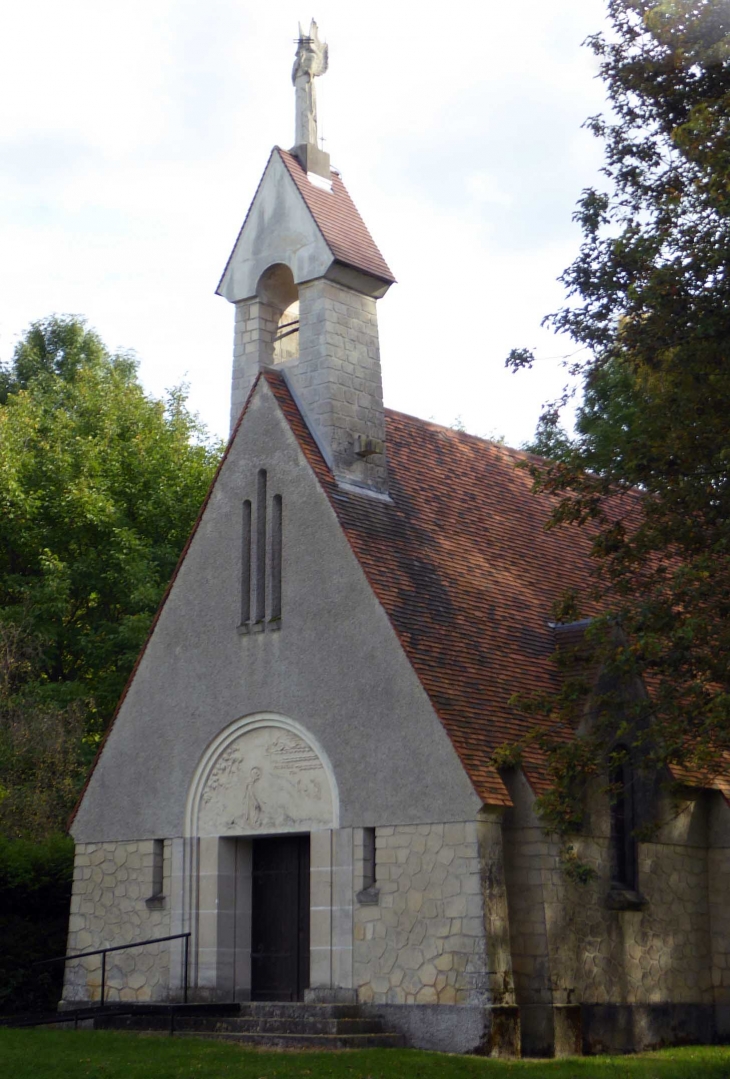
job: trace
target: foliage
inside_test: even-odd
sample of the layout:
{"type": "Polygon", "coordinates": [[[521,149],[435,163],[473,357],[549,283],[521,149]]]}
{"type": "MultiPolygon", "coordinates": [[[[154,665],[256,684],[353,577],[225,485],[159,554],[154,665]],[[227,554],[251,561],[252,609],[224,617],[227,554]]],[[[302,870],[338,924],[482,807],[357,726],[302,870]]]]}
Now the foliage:
{"type": "MultiPolygon", "coordinates": [[[[461,415],[457,415],[449,426],[451,430],[461,433],[472,434],[484,440],[500,445],[506,445],[506,436],[495,429],[491,429],[490,431],[477,433],[468,431],[467,427],[461,415]]],[[[433,417],[430,418],[435,422],[433,417]]]]}
{"type": "MultiPolygon", "coordinates": [[[[582,349],[571,369],[585,392],[573,441],[560,430],[560,410],[568,395],[546,407],[534,446],[550,459],[531,464],[536,489],[557,496],[551,525],[591,528],[595,566],[594,590],[584,600],[587,610],[603,612],[591,639],[597,656],[616,683],[637,685],[640,675],[651,695],[604,694],[593,700],[593,768],[608,754],[617,737],[628,738],[646,767],[681,766],[703,772],[706,781],[723,766],[730,744],[730,298],[730,7],[725,0],[608,0],[611,33],[590,38],[608,92],[611,114],[590,118],[587,126],[604,141],[606,190],[584,190],[576,214],[584,235],[579,255],[563,276],[569,299],[564,307],[546,320],[558,331],[567,331],[582,349]]],[[[576,722],[575,704],[562,692],[544,703],[543,713],[576,722]]],[[[507,362],[516,370],[534,359],[527,350],[515,350],[507,362]]],[[[547,815],[559,822],[556,804],[547,815]]],[[[556,741],[549,752],[564,752],[556,741]]]]}
{"type": "Polygon", "coordinates": [[[35,967],[36,962],[65,953],[73,864],[73,841],[65,836],[51,835],[42,842],[0,839],[0,1013],[8,1014],[32,1010],[54,1010],[60,998],[63,964],[35,967]]]}
{"type": "Polygon", "coordinates": [[[36,676],[40,650],[32,639],[21,627],[0,622],[0,836],[41,841],[47,836],[63,831],[82,784],[90,751],[84,744],[84,712],[78,701],[59,708],[28,691],[36,676]]]}
{"type": "Polygon", "coordinates": [[[186,409],[184,389],[171,390],[163,402],[147,396],[138,380],[135,359],[128,354],[110,354],[96,333],[79,318],[55,316],[33,324],[16,349],[12,364],[1,374],[0,403],[0,622],[24,627],[40,648],[32,688],[37,700],[62,709],[71,701],[83,702],[92,731],[98,736],[113,710],[198,511],[217,464],[220,447],[209,442],[198,420],[186,409]]]}

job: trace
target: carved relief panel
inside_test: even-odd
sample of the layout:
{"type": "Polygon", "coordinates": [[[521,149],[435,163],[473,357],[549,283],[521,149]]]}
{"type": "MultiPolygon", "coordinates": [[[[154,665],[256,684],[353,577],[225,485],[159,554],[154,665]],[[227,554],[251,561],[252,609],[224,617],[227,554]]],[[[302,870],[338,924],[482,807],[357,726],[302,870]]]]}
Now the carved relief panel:
{"type": "Polygon", "coordinates": [[[282,727],[262,726],[245,732],[225,747],[213,764],[203,788],[199,804],[198,835],[218,836],[315,830],[332,827],[333,807],[329,779],[321,761],[314,749],[295,733],[282,727]]]}

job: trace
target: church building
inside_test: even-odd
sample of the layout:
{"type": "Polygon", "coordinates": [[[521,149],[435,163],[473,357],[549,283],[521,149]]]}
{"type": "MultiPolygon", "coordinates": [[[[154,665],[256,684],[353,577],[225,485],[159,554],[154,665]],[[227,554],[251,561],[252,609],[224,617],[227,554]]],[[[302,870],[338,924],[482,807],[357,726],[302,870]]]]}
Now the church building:
{"type": "MultiPolygon", "coordinates": [[[[78,805],[71,827],[76,853],[68,953],[120,947],[104,958],[103,991],[107,1002],[292,1002],[351,1005],[361,1016],[377,1016],[408,1045],[462,1052],[545,1056],[727,1038],[730,1033],[730,817],[725,790],[686,786],[681,803],[649,842],[632,835],[644,798],[662,799],[660,785],[644,796],[627,769],[618,812],[598,782],[574,848],[596,872],[586,884],[569,879],[560,860],[561,843],[544,832],[534,804],[550,780],[538,754],[500,771],[493,755],[528,730],[510,699],[557,685],[556,646],[583,627],[554,625],[551,611],[566,588],[584,586],[590,575],[589,539],[576,529],[545,531],[551,501],[533,494],[521,452],[384,408],[376,308],[396,280],[317,138],[314,81],[328,66],[315,24],[298,42],[295,65],[296,135],[293,150],[273,149],[219,285],[235,317],[230,441],[78,805]]],[[[67,961],[62,1008],[100,1001],[103,987],[99,954],[67,961]]]]}

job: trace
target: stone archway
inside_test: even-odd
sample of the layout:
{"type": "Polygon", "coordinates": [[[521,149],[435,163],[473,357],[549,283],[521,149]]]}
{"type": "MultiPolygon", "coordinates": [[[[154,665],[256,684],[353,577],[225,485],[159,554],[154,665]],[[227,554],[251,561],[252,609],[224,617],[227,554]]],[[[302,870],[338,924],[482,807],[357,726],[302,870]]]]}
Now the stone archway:
{"type": "Polygon", "coordinates": [[[308,732],[288,718],[266,713],[238,719],[217,736],[202,755],[191,785],[186,809],[187,875],[191,931],[192,977],[198,999],[247,999],[251,988],[252,883],[254,844],[266,842],[261,838],[290,835],[306,836],[311,844],[311,889],[312,965],[321,971],[328,961],[323,952],[332,948],[332,940],[321,941],[322,905],[319,896],[331,889],[332,845],[339,818],[338,792],[333,772],[325,753],[308,732]]]}

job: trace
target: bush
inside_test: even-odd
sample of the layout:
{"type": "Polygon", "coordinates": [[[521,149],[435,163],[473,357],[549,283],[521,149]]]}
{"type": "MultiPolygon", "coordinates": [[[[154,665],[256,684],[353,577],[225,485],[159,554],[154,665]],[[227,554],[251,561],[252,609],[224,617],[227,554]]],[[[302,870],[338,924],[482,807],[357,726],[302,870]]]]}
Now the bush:
{"type": "Polygon", "coordinates": [[[73,868],[74,841],[60,834],[36,843],[21,839],[0,839],[0,1015],[30,1011],[55,1010],[61,995],[63,976],[63,964],[35,967],[38,961],[65,954],[73,868]]]}

